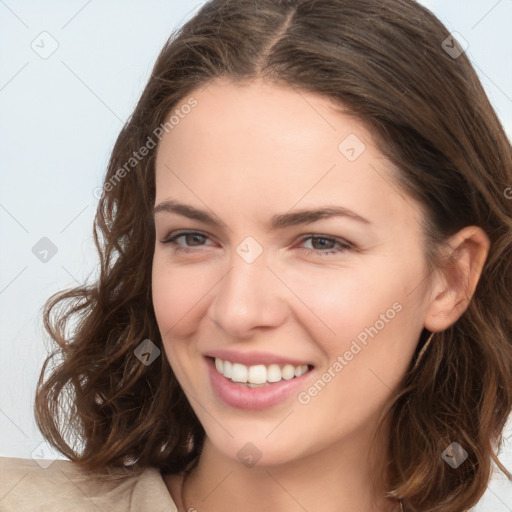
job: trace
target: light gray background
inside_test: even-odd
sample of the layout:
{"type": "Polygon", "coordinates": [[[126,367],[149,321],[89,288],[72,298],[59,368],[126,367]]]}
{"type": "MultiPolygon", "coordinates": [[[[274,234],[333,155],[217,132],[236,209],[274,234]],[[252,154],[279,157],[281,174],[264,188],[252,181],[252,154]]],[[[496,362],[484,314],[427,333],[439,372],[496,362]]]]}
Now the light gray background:
{"type": "MultiPolygon", "coordinates": [[[[54,292],[77,284],[95,272],[97,261],[92,239],[93,218],[97,202],[93,189],[101,185],[110,152],[121,127],[131,112],[147,80],[157,55],[173,28],[191,17],[203,2],[171,1],[37,1],[0,0],[0,45],[1,51],[0,82],[0,166],[2,177],[0,200],[1,251],[0,256],[0,306],[2,314],[0,354],[0,456],[48,458],[52,456],[35,424],[32,411],[35,386],[46,352],[40,313],[43,302],[54,292]],[[36,258],[31,249],[43,237],[48,237],[57,248],[57,253],[45,263],[36,258]],[[44,55],[57,43],[59,48],[50,56],[44,55]]],[[[512,138],[512,0],[424,0],[425,4],[443,21],[450,31],[457,31],[469,44],[468,53],[508,133],[512,138]]],[[[500,473],[496,473],[475,511],[512,512],[512,484],[500,473]]],[[[510,421],[505,433],[509,439],[499,459],[512,471],[512,426],[510,421]]]]}

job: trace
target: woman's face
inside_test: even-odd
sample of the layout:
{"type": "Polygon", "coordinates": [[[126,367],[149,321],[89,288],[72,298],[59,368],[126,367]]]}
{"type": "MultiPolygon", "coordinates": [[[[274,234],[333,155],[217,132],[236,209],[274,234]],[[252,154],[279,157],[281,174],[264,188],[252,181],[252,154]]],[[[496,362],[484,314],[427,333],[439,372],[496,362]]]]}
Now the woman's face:
{"type": "Polygon", "coordinates": [[[336,111],[325,97],[289,88],[253,83],[241,86],[219,79],[191,94],[198,103],[193,109],[176,107],[182,115],[160,142],[156,164],[156,237],[152,282],[154,307],[166,354],[174,372],[214,447],[229,458],[266,464],[282,463],[367,436],[392,391],[406,371],[424,324],[427,301],[428,272],[422,250],[421,207],[392,184],[390,164],[377,149],[361,123],[336,111]],[[306,213],[327,209],[333,209],[325,215],[306,213]],[[197,234],[177,236],[183,229],[197,234]],[[256,387],[239,382],[248,378],[256,387]],[[188,205],[178,211],[176,204],[188,205]],[[174,243],[163,243],[174,236],[174,243]]]}

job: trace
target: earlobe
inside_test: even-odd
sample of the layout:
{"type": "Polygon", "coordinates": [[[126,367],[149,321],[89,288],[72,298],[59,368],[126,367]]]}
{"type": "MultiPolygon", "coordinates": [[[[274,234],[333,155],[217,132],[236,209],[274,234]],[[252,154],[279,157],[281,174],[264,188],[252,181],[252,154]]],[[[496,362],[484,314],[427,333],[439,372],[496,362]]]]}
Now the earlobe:
{"type": "Polygon", "coordinates": [[[432,289],[431,301],[427,309],[425,320],[425,326],[429,331],[434,332],[445,330],[456,322],[467,308],[474,294],[489,252],[490,242],[486,234],[481,228],[474,226],[467,226],[452,236],[448,244],[448,252],[446,256],[446,263],[438,271],[437,278],[432,289]]]}

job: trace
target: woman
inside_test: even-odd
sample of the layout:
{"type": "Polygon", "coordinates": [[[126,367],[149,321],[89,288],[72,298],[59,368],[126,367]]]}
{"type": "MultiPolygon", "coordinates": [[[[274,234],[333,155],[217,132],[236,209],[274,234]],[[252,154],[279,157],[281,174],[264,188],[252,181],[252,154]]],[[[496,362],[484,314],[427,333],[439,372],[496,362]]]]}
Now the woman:
{"type": "Polygon", "coordinates": [[[463,49],[431,12],[411,0],[281,0],[212,0],[164,46],[140,100],[114,147],[97,212],[95,238],[101,259],[99,282],[52,296],[45,311],[45,324],[63,359],[51,369],[49,357],[42,370],[35,403],[38,424],[45,437],[72,462],[56,462],[45,471],[14,461],[3,461],[12,476],[31,475],[18,488],[17,511],[36,503],[29,493],[51,488],[56,510],[64,509],[65,493],[75,493],[80,503],[110,510],[251,511],[274,510],[463,512],[476,504],[487,488],[492,460],[511,478],[497,457],[503,428],[512,408],[512,204],[506,193],[512,182],[512,148],[463,49]],[[70,308],[52,320],[51,312],[66,300],[70,308]],[[80,319],[72,335],[64,333],[67,320],[80,319]],[[72,407],[66,411],[63,391],[72,407]]]}

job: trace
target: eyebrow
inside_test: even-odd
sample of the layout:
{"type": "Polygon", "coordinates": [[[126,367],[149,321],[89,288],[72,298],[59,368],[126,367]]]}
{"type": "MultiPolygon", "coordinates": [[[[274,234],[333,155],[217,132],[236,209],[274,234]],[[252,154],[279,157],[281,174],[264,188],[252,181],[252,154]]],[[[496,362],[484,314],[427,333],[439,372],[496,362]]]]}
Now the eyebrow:
{"type": "MultiPolygon", "coordinates": [[[[288,213],[274,215],[270,221],[270,230],[282,229],[293,226],[312,223],[322,219],[334,217],[345,217],[370,226],[371,222],[349,209],[341,206],[327,206],[315,209],[304,209],[288,213]]],[[[212,226],[219,227],[225,225],[205,211],[183,203],[173,200],[167,200],[154,207],[153,215],[164,212],[177,214],[212,226]]]]}

